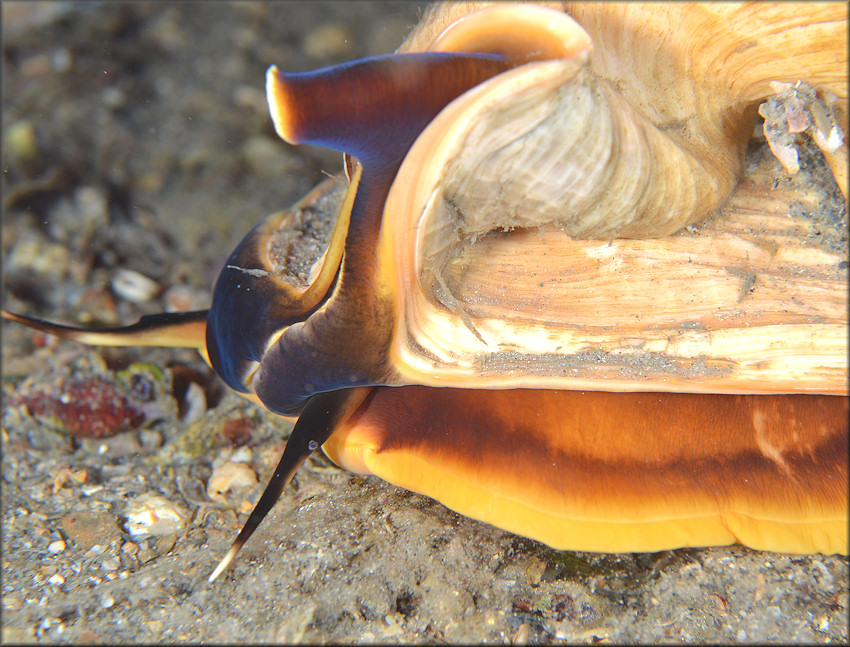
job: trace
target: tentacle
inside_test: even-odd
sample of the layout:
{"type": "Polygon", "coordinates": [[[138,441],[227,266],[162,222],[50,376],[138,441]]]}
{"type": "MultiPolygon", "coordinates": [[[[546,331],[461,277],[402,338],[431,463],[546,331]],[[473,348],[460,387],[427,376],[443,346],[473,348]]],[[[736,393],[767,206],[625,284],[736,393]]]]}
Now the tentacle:
{"type": "Polygon", "coordinates": [[[207,310],[178,313],[165,313],[143,316],[137,323],[125,326],[100,328],[87,328],[64,325],[3,310],[2,319],[13,321],[43,332],[90,345],[109,346],[148,346],[194,348],[204,353],[207,310]]]}
{"type": "Polygon", "coordinates": [[[286,485],[290,482],[297,470],[314,451],[325,442],[336,429],[357,409],[373,389],[367,388],[355,388],[319,394],[309,400],[292,431],[278,465],[260,499],[228,552],[209,577],[207,581],[212,582],[225,570],[277,501],[286,485]]]}

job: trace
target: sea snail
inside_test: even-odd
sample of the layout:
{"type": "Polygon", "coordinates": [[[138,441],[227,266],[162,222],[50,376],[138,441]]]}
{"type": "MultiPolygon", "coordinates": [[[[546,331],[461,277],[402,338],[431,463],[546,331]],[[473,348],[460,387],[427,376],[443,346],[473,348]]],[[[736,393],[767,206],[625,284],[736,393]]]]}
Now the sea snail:
{"type": "Polygon", "coordinates": [[[766,551],[848,552],[847,276],[837,268],[844,252],[804,248],[759,222],[770,215],[729,208],[696,232],[682,230],[746,196],[746,186],[735,192],[759,106],[771,93],[771,83],[802,83],[835,97],[846,116],[847,30],[843,5],[689,5],[581,4],[563,10],[527,5],[436,5],[397,53],[302,74],[267,73],[267,94],[276,131],[288,142],[320,144],[344,152],[349,181],[330,240],[306,285],[284,274],[276,239],[290,224],[290,213],[274,214],[255,227],[233,253],[217,281],[210,311],[148,317],[133,326],[96,331],[67,327],[4,312],[4,317],[90,344],[195,346],[228,385],[277,413],[299,417],[273,478],[232,548],[209,579],[222,573],[308,455],[319,447],[338,465],[427,494],[460,512],[565,550],[646,551],[739,542],[766,551]]]}

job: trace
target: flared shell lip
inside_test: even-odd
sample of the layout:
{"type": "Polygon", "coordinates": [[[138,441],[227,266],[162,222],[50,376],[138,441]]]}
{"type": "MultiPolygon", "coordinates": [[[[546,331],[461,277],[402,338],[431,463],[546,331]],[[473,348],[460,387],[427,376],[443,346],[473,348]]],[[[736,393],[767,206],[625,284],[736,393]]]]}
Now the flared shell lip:
{"type": "Polygon", "coordinates": [[[504,3],[486,7],[459,17],[445,28],[428,47],[429,51],[498,52],[515,64],[556,58],[575,59],[585,63],[593,47],[591,37],[579,24],[566,13],[542,6],[514,3],[504,3]]]}

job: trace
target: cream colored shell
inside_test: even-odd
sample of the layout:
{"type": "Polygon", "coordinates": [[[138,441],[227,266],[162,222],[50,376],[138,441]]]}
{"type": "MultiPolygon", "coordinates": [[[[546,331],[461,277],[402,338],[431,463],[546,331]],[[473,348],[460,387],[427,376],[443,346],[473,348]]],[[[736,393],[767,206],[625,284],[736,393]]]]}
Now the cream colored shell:
{"type": "MultiPolygon", "coordinates": [[[[799,80],[836,93],[846,106],[846,27],[844,7],[814,4],[804,12],[792,5],[579,5],[568,8],[594,42],[586,66],[583,57],[529,62],[478,86],[449,105],[419,137],[401,167],[386,205],[378,254],[395,260],[383,264],[399,308],[392,349],[400,383],[461,386],[521,387],[742,392],[812,391],[846,393],[847,360],[846,273],[838,270],[847,250],[812,249],[787,235],[787,201],[755,198],[740,188],[730,204],[759,103],[770,95],[771,82],[799,80]],[[725,206],[729,214],[696,231],[681,231],[725,206]]],[[[429,49],[450,21],[472,7],[437,6],[401,50],[429,49]]]]}

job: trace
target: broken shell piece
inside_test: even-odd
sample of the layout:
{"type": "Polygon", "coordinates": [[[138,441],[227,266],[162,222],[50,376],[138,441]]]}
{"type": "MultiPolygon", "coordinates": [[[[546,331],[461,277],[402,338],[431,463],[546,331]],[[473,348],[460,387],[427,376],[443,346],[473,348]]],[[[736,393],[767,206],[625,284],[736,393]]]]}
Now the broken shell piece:
{"type": "Polygon", "coordinates": [[[194,422],[201,419],[207,410],[207,406],[206,395],[203,388],[195,381],[189,382],[184,399],[184,403],[186,410],[183,416],[183,421],[187,423],[194,422]]]}
{"type": "Polygon", "coordinates": [[[125,513],[124,529],[133,537],[150,536],[158,537],[176,534],[186,525],[188,518],[188,512],[161,495],[152,493],[145,493],[130,502],[125,513]]]}
{"type": "Polygon", "coordinates": [[[207,494],[212,498],[219,501],[224,501],[226,494],[232,490],[254,487],[258,482],[257,476],[252,468],[243,462],[227,461],[215,469],[209,479],[207,487],[207,494]]]}

